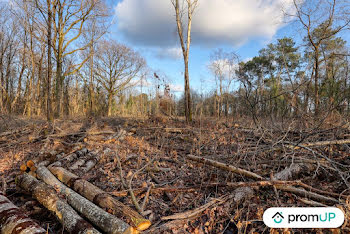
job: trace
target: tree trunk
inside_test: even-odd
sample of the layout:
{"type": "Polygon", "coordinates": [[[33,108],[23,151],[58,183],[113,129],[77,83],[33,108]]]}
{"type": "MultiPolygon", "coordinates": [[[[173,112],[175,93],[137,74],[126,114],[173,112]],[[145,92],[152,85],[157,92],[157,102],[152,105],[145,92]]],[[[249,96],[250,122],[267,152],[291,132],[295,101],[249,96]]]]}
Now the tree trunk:
{"type": "MultiPolygon", "coordinates": [[[[56,109],[55,114],[56,118],[60,117],[61,115],[61,101],[62,97],[61,94],[62,90],[62,86],[63,86],[61,81],[62,79],[62,69],[61,65],[62,65],[60,61],[57,61],[56,68],[56,109]]],[[[59,50],[58,53],[60,53],[59,50]]]]}
{"type": "Polygon", "coordinates": [[[187,1],[187,14],[188,12],[187,19],[187,29],[186,46],[184,37],[181,16],[179,0],[175,0],[173,3],[176,13],[176,17],[177,29],[181,45],[184,61],[185,70],[184,74],[185,90],[185,110],[186,122],[188,123],[192,121],[191,102],[190,92],[189,77],[189,71],[188,66],[189,54],[191,39],[192,14],[196,6],[198,0],[196,0],[193,2],[190,0],[187,1]]]}
{"type": "Polygon", "coordinates": [[[90,48],[90,73],[89,90],[89,115],[93,115],[94,113],[94,94],[93,79],[93,75],[94,69],[93,71],[94,57],[94,41],[93,39],[90,48]]]}
{"type": "Polygon", "coordinates": [[[185,81],[185,110],[186,122],[188,123],[192,121],[191,103],[190,91],[189,80],[188,62],[188,57],[186,56],[185,60],[184,58],[185,66],[185,73],[184,77],[185,81]]]}
{"type": "Polygon", "coordinates": [[[318,85],[319,67],[319,55],[318,48],[315,48],[315,70],[314,85],[315,93],[314,108],[315,108],[314,112],[316,117],[318,116],[319,112],[319,96],[318,85]]]}
{"type": "Polygon", "coordinates": [[[61,167],[50,167],[49,170],[62,182],[92,202],[93,202],[103,208],[111,209],[112,213],[127,218],[129,222],[140,231],[146,230],[151,224],[151,222],[143,217],[138,213],[129,207],[115,199],[109,194],[100,189],[87,181],[68,171],[61,167]]]}
{"type": "Polygon", "coordinates": [[[58,24],[57,29],[57,39],[58,41],[56,51],[57,49],[56,56],[56,117],[60,117],[62,113],[62,107],[63,87],[63,83],[64,79],[62,70],[63,62],[63,49],[64,37],[62,25],[63,25],[63,7],[59,0],[58,2],[57,7],[58,8],[57,15],[58,24]]]}
{"type": "Polygon", "coordinates": [[[51,73],[52,69],[51,54],[51,48],[52,44],[51,39],[51,35],[52,17],[51,4],[51,0],[47,0],[48,18],[47,24],[48,28],[47,35],[47,44],[48,48],[47,55],[47,67],[46,96],[46,116],[48,121],[52,121],[52,116],[51,97],[51,73]]]}
{"type": "Polygon", "coordinates": [[[33,197],[39,201],[42,205],[55,214],[58,219],[69,233],[87,234],[90,233],[101,233],[94,229],[91,224],[90,224],[80,217],[76,211],[71,207],[67,203],[64,199],[60,199],[58,195],[54,189],[46,184],[38,180],[32,176],[26,173],[25,173],[17,178],[17,183],[20,187],[29,192],[32,193],[33,197]]]}
{"type": "Polygon", "coordinates": [[[92,203],[88,200],[64,185],[45,167],[37,167],[37,173],[38,177],[46,183],[56,188],[61,193],[66,196],[68,203],[82,214],[95,225],[103,231],[107,233],[118,234],[134,233],[137,230],[135,230],[123,221],[104,211],[104,210],[92,203]]]}
{"type": "Polygon", "coordinates": [[[46,230],[41,227],[26,215],[8,199],[0,191],[0,221],[1,233],[46,233],[46,230]]]}
{"type": "Polygon", "coordinates": [[[108,109],[107,116],[111,116],[112,114],[112,110],[113,96],[110,92],[108,95],[108,109]]]}

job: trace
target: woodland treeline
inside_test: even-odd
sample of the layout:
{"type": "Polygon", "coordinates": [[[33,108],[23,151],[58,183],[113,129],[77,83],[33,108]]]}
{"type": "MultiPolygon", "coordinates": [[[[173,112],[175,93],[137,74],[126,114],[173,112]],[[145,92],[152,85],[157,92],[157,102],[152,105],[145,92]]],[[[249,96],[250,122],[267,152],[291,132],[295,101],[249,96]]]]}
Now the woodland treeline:
{"type": "MultiPolygon", "coordinates": [[[[102,0],[34,0],[30,1],[15,0],[0,3],[0,113],[30,116],[45,116],[50,119],[66,116],[91,115],[100,116],[124,115],[141,116],[159,114],[181,116],[185,113],[184,98],[176,98],[165,73],[149,68],[146,61],[137,51],[111,38],[109,31],[114,22],[111,7],[102,0]]],[[[242,61],[237,53],[214,48],[207,68],[216,85],[212,87],[211,91],[191,90],[191,108],[194,116],[208,116],[223,117],[248,116],[255,120],[260,117],[289,118],[315,117],[332,113],[348,115],[350,108],[349,67],[349,45],[347,41],[349,33],[349,3],[345,1],[315,1],[294,2],[294,14],[287,17],[294,22],[296,30],[295,38],[287,37],[278,39],[269,44],[254,57],[247,61],[242,61]]]]}

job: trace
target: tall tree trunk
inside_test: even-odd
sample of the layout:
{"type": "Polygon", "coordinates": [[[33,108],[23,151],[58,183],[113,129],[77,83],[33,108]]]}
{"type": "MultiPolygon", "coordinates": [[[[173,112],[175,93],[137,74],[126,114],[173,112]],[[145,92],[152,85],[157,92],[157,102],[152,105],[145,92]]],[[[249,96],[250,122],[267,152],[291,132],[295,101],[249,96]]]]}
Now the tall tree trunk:
{"type": "Polygon", "coordinates": [[[190,92],[189,78],[188,63],[188,57],[186,56],[185,60],[184,58],[185,64],[185,73],[184,77],[185,81],[185,110],[186,122],[188,123],[192,121],[191,101],[190,92]]]}
{"type": "Polygon", "coordinates": [[[189,54],[191,39],[192,14],[197,5],[198,0],[194,0],[193,2],[190,0],[186,0],[187,4],[187,29],[186,46],[185,44],[185,40],[183,32],[183,22],[181,18],[181,16],[179,0],[172,0],[173,6],[175,7],[176,17],[177,29],[183,54],[185,70],[184,74],[185,90],[185,104],[184,102],[185,108],[186,122],[188,123],[192,121],[191,100],[190,94],[189,75],[188,63],[189,59],[189,54]]]}
{"type": "Polygon", "coordinates": [[[62,113],[62,109],[63,89],[63,83],[64,79],[62,70],[63,62],[63,49],[64,37],[62,25],[63,23],[63,8],[62,4],[58,1],[58,6],[57,4],[58,9],[57,14],[58,19],[57,36],[58,42],[56,56],[56,108],[56,117],[60,117],[62,113]]]}
{"type": "Polygon", "coordinates": [[[107,116],[111,116],[112,114],[112,109],[113,97],[112,93],[109,93],[108,96],[108,109],[107,116]]]}
{"type": "Polygon", "coordinates": [[[318,88],[319,64],[319,52],[317,46],[315,49],[315,69],[314,86],[315,86],[314,89],[315,93],[314,106],[315,110],[314,111],[316,117],[318,116],[319,112],[319,93],[318,88]]]}
{"type": "Polygon", "coordinates": [[[47,70],[47,75],[46,94],[46,116],[48,121],[52,121],[52,116],[51,97],[51,73],[52,69],[51,54],[51,48],[52,44],[51,39],[52,16],[51,5],[51,0],[47,0],[48,17],[48,21],[47,40],[48,51],[47,52],[47,61],[48,65],[47,70]]]}
{"type": "Polygon", "coordinates": [[[93,79],[93,73],[94,55],[94,41],[92,41],[90,48],[90,73],[89,90],[89,115],[93,115],[94,109],[94,96],[93,79]]]}

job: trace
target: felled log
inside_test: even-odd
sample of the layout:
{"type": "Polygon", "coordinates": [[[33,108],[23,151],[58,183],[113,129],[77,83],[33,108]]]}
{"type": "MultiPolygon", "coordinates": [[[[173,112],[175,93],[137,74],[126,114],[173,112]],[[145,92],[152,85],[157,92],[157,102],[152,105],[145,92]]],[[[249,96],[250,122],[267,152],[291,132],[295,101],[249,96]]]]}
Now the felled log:
{"type": "Polygon", "coordinates": [[[233,173],[242,175],[247,177],[252,178],[256,180],[261,180],[265,179],[261,176],[255,173],[230,165],[229,165],[216,161],[202,157],[200,157],[192,155],[186,155],[187,158],[191,160],[205,164],[206,164],[225,170],[233,173]]]}
{"type": "Polygon", "coordinates": [[[80,169],[83,173],[86,173],[92,169],[97,163],[100,159],[101,158],[99,154],[93,153],[91,151],[91,153],[87,159],[85,163],[80,169]]]}
{"type": "Polygon", "coordinates": [[[78,234],[91,233],[95,234],[100,233],[95,229],[90,224],[80,217],[76,211],[70,206],[67,203],[64,199],[60,199],[56,192],[53,188],[42,182],[38,180],[32,176],[26,173],[24,173],[17,178],[17,183],[20,187],[29,192],[32,193],[33,197],[41,203],[45,207],[53,213],[55,214],[58,219],[62,224],[67,231],[73,234],[78,233],[78,234]]]}
{"type": "Polygon", "coordinates": [[[92,158],[96,157],[97,155],[91,152],[88,152],[87,154],[81,157],[76,161],[73,164],[70,168],[72,170],[76,170],[83,166],[83,165],[87,163],[86,162],[92,158]]]}
{"type": "Polygon", "coordinates": [[[121,216],[126,217],[129,222],[140,231],[146,230],[151,225],[150,221],[144,218],[138,213],[129,207],[115,199],[109,194],[100,189],[94,185],[61,167],[49,167],[49,170],[62,182],[86,198],[91,201],[103,208],[107,208],[114,214],[121,216]]]}
{"type": "Polygon", "coordinates": [[[57,155],[56,160],[56,161],[52,163],[52,165],[61,166],[63,162],[63,164],[70,163],[79,158],[87,154],[88,153],[88,149],[87,148],[84,148],[77,150],[65,156],[64,155],[64,154],[57,155]]]}
{"type": "Polygon", "coordinates": [[[26,215],[6,197],[0,192],[0,221],[1,233],[46,233],[46,230],[41,227],[35,222],[26,215]]]}
{"type": "Polygon", "coordinates": [[[122,233],[124,234],[129,233],[138,233],[138,231],[133,228],[123,221],[119,219],[108,213],[85,198],[63,184],[46,168],[46,167],[42,166],[37,168],[37,176],[46,183],[52,186],[65,196],[69,204],[80,213],[103,231],[107,233],[117,234],[122,233]]]}

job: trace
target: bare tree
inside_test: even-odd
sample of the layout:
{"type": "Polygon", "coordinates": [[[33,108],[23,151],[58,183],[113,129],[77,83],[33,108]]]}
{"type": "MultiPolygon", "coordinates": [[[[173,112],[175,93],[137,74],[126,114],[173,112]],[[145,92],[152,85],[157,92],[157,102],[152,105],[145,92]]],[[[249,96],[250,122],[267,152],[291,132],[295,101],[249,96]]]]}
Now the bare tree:
{"type": "Polygon", "coordinates": [[[188,71],[189,54],[191,39],[191,30],[193,13],[198,5],[198,0],[186,0],[187,6],[186,5],[187,19],[187,33],[188,34],[184,35],[184,26],[183,28],[184,22],[183,17],[184,10],[180,4],[178,0],[171,0],[175,10],[176,14],[176,19],[178,35],[180,40],[184,61],[185,69],[184,75],[185,89],[185,110],[186,122],[188,123],[192,121],[191,102],[190,88],[189,81],[189,69],[188,71]]]}
{"type": "Polygon", "coordinates": [[[232,82],[235,76],[235,72],[238,65],[238,56],[233,52],[225,52],[220,48],[214,51],[211,55],[211,61],[209,65],[208,64],[208,69],[212,72],[214,76],[219,89],[217,116],[221,116],[222,112],[222,109],[224,109],[226,117],[228,113],[228,104],[227,95],[232,82]],[[226,105],[223,107],[224,103],[226,105]],[[222,102],[225,101],[225,103],[222,102]]]}
{"type": "Polygon", "coordinates": [[[114,41],[101,41],[98,46],[94,63],[95,69],[95,73],[98,80],[107,92],[108,106],[107,116],[112,116],[112,110],[113,100],[115,96],[126,88],[131,85],[132,78],[135,78],[145,65],[145,61],[138,53],[134,51],[130,48],[124,45],[118,43],[114,41]]]}
{"type": "Polygon", "coordinates": [[[307,1],[293,0],[294,5],[296,12],[296,19],[300,22],[307,33],[307,39],[313,52],[313,63],[314,93],[314,107],[315,115],[317,116],[319,112],[319,87],[320,65],[321,46],[324,41],[330,38],[349,26],[350,19],[347,15],[350,9],[350,5],[348,1],[338,0],[320,0],[315,2],[311,1],[307,1]]]}
{"type": "Polygon", "coordinates": [[[46,116],[48,121],[51,121],[53,118],[52,112],[51,95],[51,84],[52,64],[52,58],[51,60],[52,52],[51,53],[52,43],[52,17],[51,0],[47,0],[47,10],[48,8],[47,15],[47,48],[47,68],[46,89],[46,116]]]}
{"type": "Polygon", "coordinates": [[[56,0],[54,7],[53,24],[54,34],[52,43],[56,60],[56,89],[55,93],[56,97],[56,116],[58,117],[62,114],[63,88],[64,77],[72,74],[79,70],[90,57],[87,57],[67,68],[63,72],[63,62],[66,57],[89,48],[91,44],[96,39],[95,37],[89,41],[84,43],[80,39],[86,27],[86,22],[97,17],[106,17],[107,12],[102,1],[98,0],[81,0],[77,1],[69,0],[56,0]]]}

